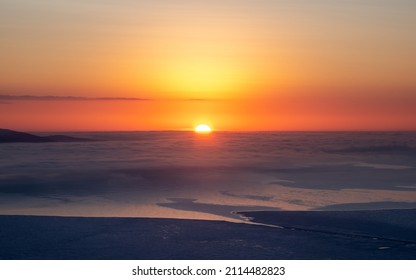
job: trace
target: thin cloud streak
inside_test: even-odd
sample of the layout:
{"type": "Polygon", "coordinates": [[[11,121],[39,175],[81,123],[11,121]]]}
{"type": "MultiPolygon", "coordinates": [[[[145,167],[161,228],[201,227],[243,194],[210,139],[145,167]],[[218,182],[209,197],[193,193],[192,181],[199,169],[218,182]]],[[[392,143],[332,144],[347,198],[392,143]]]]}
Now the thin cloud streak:
{"type": "Polygon", "coordinates": [[[166,99],[145,98],[131,97],[97,97],[75,96],[62,96],[46,95],[42,96],[32,95],[0,95],[0,104],[9,104],[8,100],[9,101],[185,101],[194,102],[219,101],[219,99],[190,98],[166,99]]]}
{"type": "Polygon", "coordinates": [[[0,101],[26,101],[24,100],[33,101],[88,101],[95,101],[99,100],[106,101],[122,100],[129,101],[150,101],[155,99],[144,98],[126,97],[95,97],[73,96],[53,96],[49,95],[45,96],[27,95],[0,95],[0,101]]]}

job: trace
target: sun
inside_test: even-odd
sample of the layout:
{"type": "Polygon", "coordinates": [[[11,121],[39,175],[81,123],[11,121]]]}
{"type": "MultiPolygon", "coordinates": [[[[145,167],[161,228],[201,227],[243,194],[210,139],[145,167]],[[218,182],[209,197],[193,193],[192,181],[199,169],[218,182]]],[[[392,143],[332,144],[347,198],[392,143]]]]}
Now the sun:
{"type": "Polygon", "coordinates": [[[209,125],[204,124],[201,124],[197,125],[194,129],[194,130],[196,133],[207,134],[212,132],[212,130],[209,125]]]}

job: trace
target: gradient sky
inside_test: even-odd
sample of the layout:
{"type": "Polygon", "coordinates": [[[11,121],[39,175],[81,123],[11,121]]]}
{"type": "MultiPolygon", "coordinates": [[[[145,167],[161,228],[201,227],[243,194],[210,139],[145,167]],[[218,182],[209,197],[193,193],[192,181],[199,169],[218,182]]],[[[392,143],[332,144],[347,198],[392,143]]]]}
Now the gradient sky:
{"type": "Polygon", "coordinates": [[[318,1],[298,0],[213,0],[209,1],[177,0],[0,0],[0,127],[26,131],[105,130],[143,130],[188,129],[203,121],[221,130],[416,130],[416,1],[396,0],[363,0],[359,1],[323,0],[318,1]]]}

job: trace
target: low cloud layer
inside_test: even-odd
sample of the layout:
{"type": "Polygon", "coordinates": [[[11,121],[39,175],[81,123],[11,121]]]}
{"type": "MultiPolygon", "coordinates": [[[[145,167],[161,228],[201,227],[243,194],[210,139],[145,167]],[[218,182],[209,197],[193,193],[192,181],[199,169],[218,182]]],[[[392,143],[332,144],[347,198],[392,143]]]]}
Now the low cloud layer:
{"type": "Polygon", "coordinates": [[[145,98],[133,97],[99,97],[77,96],[70,96],[48,95],[16,95],[0,94],[0,104],[9,104],[9,101],[181,101],[198,102],[215,101],[219,101],[219,99],[192,98],[186,98],[164,99],[145,98]]]}
{"type": "Polygon", "coordinates": [[[98,100],[107,101],[119,100],[134,101],[149,101],[153,99],[146,98],[124,97],[96,97],[74,96],[60,96],[46,95],[42,96],[32,95],[0,95],[0,101],[26,101],[24,100],[33,101],[88,101],[94,101],[98,100]]]}

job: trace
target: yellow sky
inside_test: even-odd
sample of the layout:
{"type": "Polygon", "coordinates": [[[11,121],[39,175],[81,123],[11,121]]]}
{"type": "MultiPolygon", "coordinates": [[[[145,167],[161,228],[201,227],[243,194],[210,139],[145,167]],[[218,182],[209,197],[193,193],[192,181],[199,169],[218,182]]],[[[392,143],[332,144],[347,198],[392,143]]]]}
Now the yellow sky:
{"type": "Polygon", "coordinates": [[[94,0],[82,1],[46,0],[5,0],[0,3],[0,100],[0,119],[4,125],[26,129],[122,129],[183,129],[202,119],[222,129],[238,130],[275,129],[293,130],[328,129],[415,129],[416,117],[410,108],[416,104],[416,58],[415,51],[416,4],[412,1],[323,1],[296,0],[292,1],[253,0],[173,1],[94,0]],[[49,109],[50,100],[34,100],[23,96],[75,96],[92,98],[107,97],[123,98],[130,97],[151,99],[151,102],[86,100],[74,102],[69,100],[53,101],[61,107],[65,107],[65,114],[49,109]],[[99,119],[108,119],[108,127],[101,127],[99,119]],[[93,109],[93,113],[83,109],[86,105],[93,109]]]}

